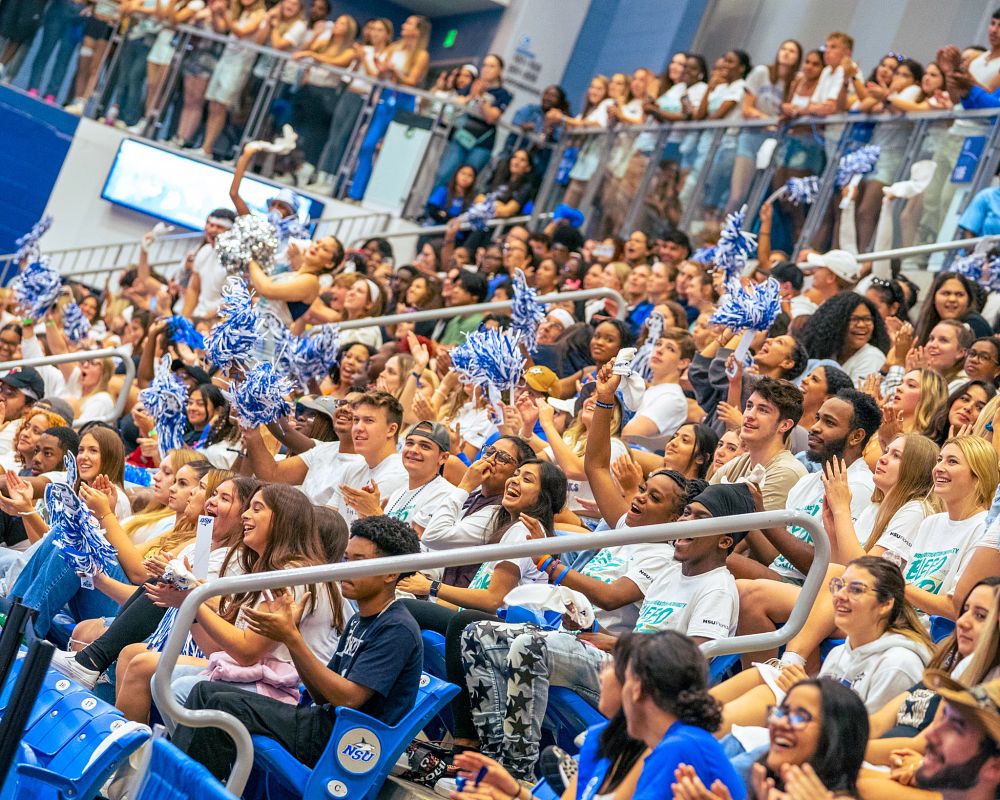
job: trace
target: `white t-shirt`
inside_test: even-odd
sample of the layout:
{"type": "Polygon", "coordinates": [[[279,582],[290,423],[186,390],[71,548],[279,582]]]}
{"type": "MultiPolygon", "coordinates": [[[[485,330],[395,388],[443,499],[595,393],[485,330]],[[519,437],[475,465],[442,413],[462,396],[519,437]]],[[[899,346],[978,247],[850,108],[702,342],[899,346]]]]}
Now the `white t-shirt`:
{"type": "MultiPolygon", "coordinates": [[[[567,479],[567,502],[566,506],[570,511],[578,512],[584,509],[579,503],[580,499],[592,502],[595,499],[589,483],[586,479],[567,479]]],[[[628,448],[620,439],[613,437],[611,441],[611,462],[624,455],[628,455],[628,448]]],[[[552,463],[557,463],[551,447],[550,445],[543,451],[552,463]]]]}
{"type": "MultiPolygon", "coordinates": [[[[822,503],[825,491],[821,478],[822,472],[808,474],[796,483],[788,494],[787,508],[803,512],[822,521],[822,503]]],[[[858,458],[848,467],[847,478],[852,497],[851,506],[851,518],[856,523],[862,512],[870,503],[870,498],[874,489],[873,476],[863,458],[858,458]]],[[[804,575],[791,564],[783,555],[779,555],[769,567],[785,578],[800,581],[804,580],[804,575]]],[[[811,535],[804,529],[798,526],[789,526],[788,532],[803,541],[812,542],[811,535]]]]}
{"type": "Polygon", "coordinates": [[[675,630],[688,636],[715,639],[724,638],[734,634],[739,616],[739,595],[735,580],[727,568],[722,566],[700,575],[685,576],[679,563],[675,562],[655,579],[647,590],[635,628],[637,633],[650,633],[665,630],[675,630]]]}
{"type": "Polygon", "coordinates": [[[880,370],[885,361],[885,354],[877,348],[870,344],[865,344],[854,354],[843,362],[841,366],[843,371],[847,372],[855,383],[880,370]]]}
{"type": "Polygon", "coordinates": [[[8,421],[0,431],[0,465],[7,471],[18,471],[20,466],[16,461],[15,455],[14,442],[16,431],[20,424],[21,419],[8,421]]]}
{"type": "Polygon", "coordinates": [[[176,514],[169,514],[161,519],[138,528],[134,531],[131,538],[134,545],[138,546],[151,541],[156,538],[172,531],[176,524],[177,518],[176,514]]]}
{"type": "Polygon", "coordinates": [[[487,439],[498,433],[497,426],[491,421],[488,408],[478,408],[469,401],[460,408],[458,413],[452,421],[450,427],[454,428],[458,426],[462,439],[476,448],[481,448],[487,439]]]}
{"type": "Polygon", "coordinates": [[[814,314],[819,307],[804,295],[798,295],[791,298],[789,302],[789,310],[793,319],[799,316],[814,314]]]}
{"type": "Polygon", "coordinates": [[[968,67],[969,71],[978,83],[990,90],[1000,77],[1000,58],[991,58],[991,53],[988,51],[981,54],[971,61],[968,67]]]}
{"type": "Polygon", "coordinates": [[[746,91],[755,97],[755,107],[763,114],[774,117],[779,115],[784,97],[784,86],[780,83],[772,83],[770,76],[770,67],[762,64],[753,68],[747,77],[745,83],[746,91]]]}
{"type": "Polygon", "coordinates": [[[441,476],[437,475],[429,482],[413,490],[408,488],[408,483],[397,489],[388,499],[385,506],[385,514],[390,517],[425,527],[444,498],[449,495],[455,487],[441,476]]]}
{"type": "Polygon", "coordinates": [[[340,442],[331,442],[318,445],[300,454],[301,459],[308,469],[300,488],[315,505],[336,505],[334,498],[340,495],[339,487],[343,482],[343,474],[350,468],[365,464],[362,456],[355,454],[340,453],[340,442]]]}
{"type": "Polygon", "coordinates": [[[736,103],[722,119],[734,119],[742,116],[741,104],[745,86],[745,81],[741,78],[730,83],[718,85],[711,90],[708,95],[707,109],[709,114],[713,114],[725,103],[731,101],[736,103]]]}
{"type": "Polygon", "coordinates": [[[94,394],[81,402],[80,410],[74,421],[74,427],[78,428],[91,421],[109,421],[114,413],[115,403],[110,393],[103,391],[94,394]]]}
{"type": "Polygon", "coordinates": [[[434,508],[421,537],[422,549],[439,551],[454,548],[480,545],[485,544],[485,534],[498,507],[496,503],[487,505],[470,514],[463,514],[463,508],[471,494],[458,487],[454,487],[442,497],[436,508],[434,508]]]}
{"type": "MultiPolygon", "coordinates": [[[[601,549],[581,570],[581,574],[609,584],[623,577],[631,580],[645,596],[652,583],[664,572],[673,568],[673,548],[665,544],[635,544],[601,549]]],[[[602,628],[616,635],[634,629],[639,617],[640,603],[631,603],[618,609],[604,610],[595,607],[595,618],[602,628]]]]}
{"type": "MultiPolygon", "coordinates": [[[[372,470],[364,460],[349,467],[343,472],[340,483],[359,489],[374,481],[382,497],[390,496],[399,489],[408,485],[408,476],[402,464],[401,457],[394,453],[382,461],[372,470]]],[[[327,503],[339,511],[348,525],[358,518],[357,512],[344,501],[338,485],[332,501],[327,503]]]]}
{"type": "MultiPolygon", "coordinates": [[[[920,501],[911,500],[899,508],[886,525],[875,545],[886,549],[884,556],[904,569],[911,556],[915,534],[927,515],[927,506],[920,501]]],[[[859,542],[863,547],[871,534],[880,505],[873,503],[864,509],[854,527],[859,542]]]]}
{"type": "Polygon", "coordinates": [[[985,521],[987,512],[983,511],[963,520],[957,521],[951,520],[947,513],[934,514],[925,519],[917,532],[912,545],[912,557],[904,574],[906,582],[933,594],[951,594],[974,548],[978,546],[988,546],[997,547],[997,526],[987,531],[985,521]]]}
{"type": "Polygon", "coordinates": [[[685,423],[688,414],[687,401],[680,386],[676,384],[662,384],[654,386],[649,386],[644,392],[635,416],[642,416],[652,420],[657,426],[660,436],[672,436],[685,423]]]}
{"type": "Polygon", "coordinates": [[[199,275],[200,281],[200,290],[198,300],[193,313],[193,317],[206,318],[216,315],[223,298],[222,290],[229,275],[221,264],[215,249],[212,245],[205,243],[197,251],[194,258],[193,271],[199,275]]]}
{"type": "Polygon", "coordinates": [[[843,68],[839,65],[835,68],[824,66],[811,99],[811,103],[822,103],[830,101],[836,101],[839,96],[844,84],[844,75],[843,68]]]}
{"type": "MultiPolygon", "coordinates": [[[[547,575],[539,571],[534,560],[529,557],[515,559],[509,559],[499,562],[486,562],[481,565],[473,577],[468,588],[473,589],[485,589],[489,587],[496,567],[499,563],[511,563],[518,569],[520,577],[517,585],[540,583],[547,583],[548,579],[547,575]]],[[[529,540],[529,532],[526,526],[520,522],[514,522],[503,535],[500,540],[499,544],[512,544],[529,540]]]]}

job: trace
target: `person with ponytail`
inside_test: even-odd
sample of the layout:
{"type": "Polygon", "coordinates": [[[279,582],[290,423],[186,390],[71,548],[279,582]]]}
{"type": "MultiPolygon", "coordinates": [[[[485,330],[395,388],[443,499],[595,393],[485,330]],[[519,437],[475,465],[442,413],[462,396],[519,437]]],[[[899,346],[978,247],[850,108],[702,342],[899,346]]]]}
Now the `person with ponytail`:
{"type": "Polygon", "coordinates": [[[636,636],[632,643],[622,693],[622,703],[629,736],[644,742],[651,752],[645,759],[632,800],[657,800],[665,795],[665,783],[683,763],[689,766],[705,786],[712,786],[717,780],[728,790],[731,800],[744,800],[746,794],[743,784],[713,734],[722,722],[722,711],[718,703],[708,692],[708,663],[693,640],[677,632],[667,631],[636,636]]]}

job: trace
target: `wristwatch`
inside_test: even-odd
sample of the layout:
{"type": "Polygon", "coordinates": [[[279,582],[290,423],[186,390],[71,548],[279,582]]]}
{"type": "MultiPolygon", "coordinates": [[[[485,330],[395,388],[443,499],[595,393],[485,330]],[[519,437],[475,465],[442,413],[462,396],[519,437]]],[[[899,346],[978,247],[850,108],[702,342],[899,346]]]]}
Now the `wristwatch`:
{"type": "Polygon", "coordinates": [[[441,582],[437,580],[432,580],[430,586],[429,593],[429,597],[436,599],[441,585],[441,582]]]}

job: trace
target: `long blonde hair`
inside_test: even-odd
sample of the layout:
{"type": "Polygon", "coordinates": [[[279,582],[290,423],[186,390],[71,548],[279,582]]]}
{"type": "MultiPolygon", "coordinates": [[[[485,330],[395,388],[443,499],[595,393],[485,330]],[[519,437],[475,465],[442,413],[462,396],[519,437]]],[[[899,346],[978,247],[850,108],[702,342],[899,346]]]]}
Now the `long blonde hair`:
{"type": "MultiPolygon", "coordinates": [[[[1000,579],[994,576],[980,581],[973,589],[985,584],[993,589],[994,598],[990,612],[982,627],[982,632],[968,663],[960,679],[965,686],[973,686],[983,681],[988,673],[1000,666],[1000,579]]],[[[948,639],[954,638],[954,633],[948,639]]]]}
{"type": "MultiPolygon", "coordinates": [[[[585,454],[588,431],[583,426],[582,413],[577,415],[563,433],[563,440],[573,451],[575,455],[581,457],[585,454]]],[[[611,418],[610,434],[612,438],[616,437],[620,434],[621,420],[621,409],[619,403],[615,402],[611,418]]]]}
{"type": "Polygon", "coordinates": [[[990,507],[995,492],[1000,481],[1000,468],[996,453],[988,442],[976,436],[967,435],[950,438],[943,445],[955,444],[962,452],[976,483],[976,500],[978,506],[985,509],[990,507]]]}
{"type": "MultiPolygon", "coordinates": [[[[151,548],[159,552],[173,551],[193,538],[196,531],[196,521],[189,519],[183,514],[179,514],[173,530],[158,537],[150,543],[151,548]]],[[[211,468],[206,461],[197,461],[186,465],[196,470],[200,481],[203,477],[207,482],[206,499],[213,493],[219,484],[236,476],[232,471],[211,468]]]]}
{"type": "MultiPolygon", "coordinates": [[[[122,524],[122,530],[133,541],[136,533],[144,528],[149,527],[174,514],[170,508],[153,499],[141,513],[132,516],[122,524]]],[[[163,459],[169,459],[175,473],[179,469],[184,466],[199,461],[205,461],[204,457],[192,449],[187,447],[169,451],[163,459]]]]}
{"type": "MultiPolygon", "coordinates": [[[[408,51],[406,60],[404,63],[403,72],[409,74],[413,67],[416,60],[421,53],[427,51],[431,32],[431,24],[427,17],[420,15],[409,15],[417,20],[418,32],[418,37],[413,48],[408,51]]],[[[396,40],[398,41],[391,44],[388,49],[390,54],[396,50],[405,47],[401,40],[396,40]]]]}
{"type": "Polygon", "coordinates": [[[911,431],[918,433],[927,433],[933,416],[938,409],[946,403],[948,395],[947,383],[940,373],[927,368],[919,369],[920,377],[920,398],[914,411],[911,431]]]}
{"type": "Polygon", "coordinates": [[[918,501],[924,505],[925,515],[937,510],[937,506],[931,501],[931,493],[933,486],[932,472],[939,453],[937,445],[928,437],[915,433],[906,433],[895,437],[904,441],[898,480],[886,494],[877,488],[873,491],[872,502],[880,504],[873,525],[872,531],[864,547],[866,552],[870,551],[880,538],[889,522],[902,506],[911,501],[918,501]]]}

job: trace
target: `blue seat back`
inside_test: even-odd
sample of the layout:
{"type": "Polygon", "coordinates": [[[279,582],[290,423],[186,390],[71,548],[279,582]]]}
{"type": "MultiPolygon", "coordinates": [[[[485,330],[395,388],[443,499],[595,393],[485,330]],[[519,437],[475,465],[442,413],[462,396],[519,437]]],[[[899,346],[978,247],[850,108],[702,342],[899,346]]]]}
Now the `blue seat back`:
{"type": "Polygon", "coordinates": [[[159,738],[152,741],[150,758],[138,792],[132,800],[210,800],[233,800],[232,796],[218,780],[202,765],[192,759],[165,739],[159,738]]]}
{"type": "Polygon", "coordinates": [[[442,680],[446,680],[447,676],[445,658],[445,636],[435,631],[423,630],[421,634],[423,645],[423,671],[442,680]]]}
{"type": "Polygon", "coordinates": [[[80,731],[96,716],[111,712],[119,715],[114,708],[99,700],[88,692],[82,690],[65,696],[56,703],[25,732],[24,741],[38,753],[44,757],[51,757],[70,744],[80,731]]]}
{"type": "Polygon", "coordinates": [[[930,617],[931,626],[930,627],[930,634],[933,641],[937,643],[945,638],[955,630],[955,621],[945,617],[935,615],[930,617]]]}
{"type": "Polygon", "coordinates": [[[551,686],[549,690],[548,704],[546,709],[545,726],[552,731],[556,744],[568,753],[573,754],[578,752],[574,739],[587,728],[606,721],[605,717],[589,702],[569,688],[556,686],[551,686]]]}
{"type": "MultiPolygon", "coordinates": [[[[403,751],[423,728],[458,692],[458,687],[424,673],[421,679],[414,707],[396,726],[389,726],[352,708],[338,707],[333,731],[324,751],[314,768],[310,770],[302,765],[276,743],[263,737],[254,736],[256,766],[259,780],[267,781],[269,785],[262,794],[271,797],[301,797],[307,800],[325,800],[345,798],[352,800],[374,800],[390,771],[403,751]]],[[[251,788],[248,794],[262,796],[260,786],[251,788]]]]}
{"type": "Polygon", "coordinates": [[[532,797],[538,800],[559,800],[560,797],[543,777],[531,790],[532,797]]]}

